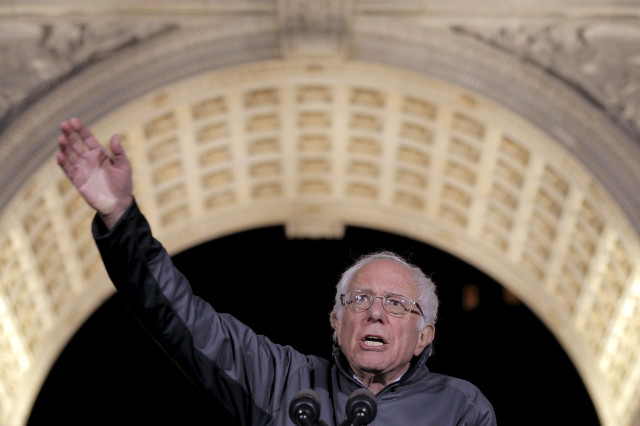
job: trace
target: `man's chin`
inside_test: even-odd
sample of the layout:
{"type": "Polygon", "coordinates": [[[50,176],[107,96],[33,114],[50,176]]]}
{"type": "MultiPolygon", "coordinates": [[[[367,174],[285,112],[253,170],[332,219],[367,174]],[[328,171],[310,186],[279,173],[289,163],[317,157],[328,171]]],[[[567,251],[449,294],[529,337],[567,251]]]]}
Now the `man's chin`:
{"type": "Polygon", "coordinates": [[[361,371],[372,374],[378,374],[384,372],[384,367],[386,364],[384,358],[380,354],[374,353],[367,353],[357,359],[358,363],[358,367],[361,371]]]}

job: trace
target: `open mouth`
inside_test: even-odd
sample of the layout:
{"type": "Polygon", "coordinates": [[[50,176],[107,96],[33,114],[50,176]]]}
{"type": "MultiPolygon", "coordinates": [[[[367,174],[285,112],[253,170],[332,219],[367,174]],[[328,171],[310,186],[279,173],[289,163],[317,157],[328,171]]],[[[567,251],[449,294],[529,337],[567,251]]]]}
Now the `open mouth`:
{"type": "Polygon", "coordinates": [[[383,346],[385,343],[384,341],[381,337],[372,335],[366,335],[363,341],[364,345],[368,346],[375,347],[383,346]]]}

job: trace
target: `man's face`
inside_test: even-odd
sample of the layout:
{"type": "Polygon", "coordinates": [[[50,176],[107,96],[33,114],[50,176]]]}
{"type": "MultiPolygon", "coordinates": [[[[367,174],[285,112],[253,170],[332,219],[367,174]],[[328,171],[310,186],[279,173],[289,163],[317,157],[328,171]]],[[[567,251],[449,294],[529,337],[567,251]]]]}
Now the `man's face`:
{"type": "MultiPolygon", "coordinates": [[[[392,380],[404,372],[413,356],[421,353],[434,336],[434,328],[431,324],[422,331],[418,331],[420,316],[416,308],[409,314],[402,316],[395,316],[386,312],[383,307],[381,299],[376,299],[370,308],[365,311],[354,311],[345,307],[342,321],[332,316],[332,324],[336,332],[338,343],[349,362],[356,375],[360,377],[371,374],[392,380]]],[[[377,260],[363,267],[356,275],[349,286],[348,291],[365,290],[379,296],[391,293],[408,296],[416,302],[419,296],[417,286],[410,282],[410,273],[402,265],[390,260],[377,260]]]]}

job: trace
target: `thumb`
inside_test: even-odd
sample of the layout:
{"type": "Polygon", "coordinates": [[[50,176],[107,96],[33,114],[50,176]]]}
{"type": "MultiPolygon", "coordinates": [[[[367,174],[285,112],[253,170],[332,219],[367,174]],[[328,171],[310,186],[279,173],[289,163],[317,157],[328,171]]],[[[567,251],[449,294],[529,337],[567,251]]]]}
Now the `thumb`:
{"type": "Polygon", "coordinates": [[[122,138],[120,134],[116,134],[111,137],[110,142],[110,149],[113,155],[113,162],[116,167],[128,165],[129,163],[126,153],[121,143],[122,138]]]}

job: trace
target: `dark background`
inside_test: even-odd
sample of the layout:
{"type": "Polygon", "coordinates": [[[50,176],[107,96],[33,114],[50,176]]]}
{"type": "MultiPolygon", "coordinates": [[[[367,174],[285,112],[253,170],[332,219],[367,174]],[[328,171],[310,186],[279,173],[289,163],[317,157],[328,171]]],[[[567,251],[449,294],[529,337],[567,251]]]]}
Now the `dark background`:
{"type": "MultiPolygon", "coordinates": [[[[436,331],[435,352],[428,363],[430,370],[466,379],[477,385],[494,405],[499,425],[599,425],[593,405],[574,367],[554,337],[524,304],[520,303],[489,277],[451,255],[411,239],[367,229],[348,228],[343,240],[287,240],[281,226],[244,232],[212,241],[174,256],[175,263],[189,278],[196,292],[211,302],[219,311],[230,312],[257,331],[278,343],[291,345],[302,352],[329,357],[332,343],[329,315],[339,275],[360,255],[382,249],[393,250],[421,267],[436,283],[441,304],[436,331]],[[465,306],[465,289],[477,289],[479,304],[465,306]]],[[[116,294],[105,302],[87,321],[69,343],[52,369],[35,403],[28,426],[55,425],[236,425],[211,401],[205,399],[147,335],[116,294]]]]}

